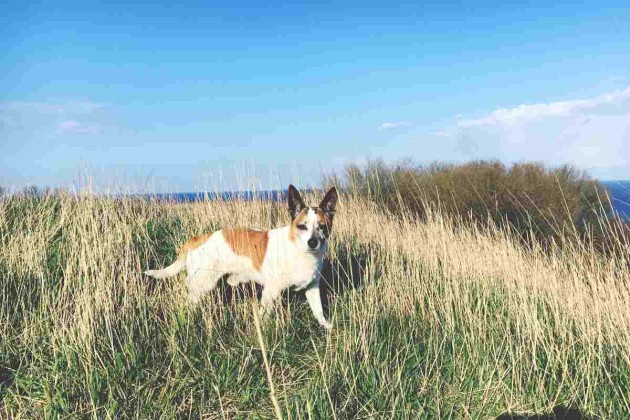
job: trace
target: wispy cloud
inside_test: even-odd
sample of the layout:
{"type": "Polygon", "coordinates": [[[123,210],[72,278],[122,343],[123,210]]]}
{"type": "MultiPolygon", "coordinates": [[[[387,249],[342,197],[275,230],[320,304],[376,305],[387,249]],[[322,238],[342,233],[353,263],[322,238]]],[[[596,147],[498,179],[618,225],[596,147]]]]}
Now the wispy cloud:
{"type": "Polygon", "coordinates": [[[94,135],[98,134],[102,131],[102,127],[100,124],[88,122],[82,122],[74,120],[65,120],[60,122],[58,126],[58,132],[64,134],[81,134],[94,135]]]}
{"type": "Polygon", "coordinates": [[[9,101],[0,103],[0,109],[3,112],[30,112],[44,114],[62,115],[84,113],[90,113],[103,108],[106,104],[88,101],[58,101],[44,102],[22,101],[9,101]]]}
{"type": "Polygon", "coordinates": [[[0,128],[9,133],[16,131],[27,131],[47,132],[53,136],[73,134],[94,135],[103,132],[104,125],[97,121],[102,118],[102,111],[107,105],[90,101],[60,101],[42,102],[20,101],[8,101],[0,103],[0,128]]]}
{"type": "Polygon", "coordinates": [[[498,158],[510,161],[533,160],[543,161],[552,164],[571,163],[586,169],[613,167],[627,167],[630,171],[630,88],[588,98],[565,101],[525,104],[509,108],[500,108],[478,118],[455,118],[453,124],[434,134],[441,138],[445,146],[459,155],[460,159],[485,158],[498,158]]]}
{"type": "Polygon", "coordinates": [[[399,121],[397,122],[385,122],[381,124],[378,128],[380,129],[378,130],[385,130],[397,128],[402,127],[407,127],[411,126],[411,122],[399,121]]]}
{"type": "MultiPolygon", "coordinates": [[[[457,122],[457,126],[461,128],[495,125],[513,125],[548,118],[572,116],[588,113],[594,111],[600,113],[603,107],[610,106],[617,108],[628,104],[630,100],[630,87],[624,90],[610,93],[588,99],[582,99],[556,102],[532,104],[525,104],[510,108],[500,108],[483,117],[475,119],[462,119],[457,122]]],[[[614,110],[610,109],[605,111],[609,112],[614,110]]]]}

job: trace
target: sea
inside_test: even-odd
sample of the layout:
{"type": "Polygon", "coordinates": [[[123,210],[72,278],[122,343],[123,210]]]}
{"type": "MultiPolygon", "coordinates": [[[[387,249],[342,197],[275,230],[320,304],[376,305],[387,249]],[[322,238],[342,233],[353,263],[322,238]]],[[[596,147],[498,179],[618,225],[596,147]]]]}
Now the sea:
{"type": "MultiPolygon", "coordinates": [[[[222,200],[239,199],[243,200],[262,199],[279,201],[285,199],[286,191],[276,190],[268,190],[266,191],[247,191],[225,192],[189,193],[153,194],[152,198],[173,200],[179,202],[185,202],[211,200],[224,199],[222,200]]],[[[624,180],[622,181],[601,181],[603,185],[607,188],[613,207],[613,211],[625,220],[630,220],[630,180],[624,180]]]]}
{"type": "Polygon", "coordinates": [[[602,181],[602,183],[608,190],[614,212],[615,212],[621,217],[626,220],[630,220],[630,180],[626,180],[622,181],[602,181]]]}

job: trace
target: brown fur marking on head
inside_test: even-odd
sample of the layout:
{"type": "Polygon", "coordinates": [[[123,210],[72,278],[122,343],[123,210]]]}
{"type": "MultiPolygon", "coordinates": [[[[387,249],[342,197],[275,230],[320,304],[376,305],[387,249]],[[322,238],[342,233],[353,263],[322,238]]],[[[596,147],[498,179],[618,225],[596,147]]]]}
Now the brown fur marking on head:
{"type": "Polygon", "coordinates": [[[309,207],[306,207],[301,210],[292,221],[290,226],[289,235],[289,239],[293,241],[294,241],[298,238],[298,234],[297,225],[298,225],[303,222],[303,219],[307,216],[309,207]]]}
{"type": "Polygon", "coordinates": [[[321,208],[318,207],[314,209],[319,223],[324,224],[330,229],[332,226],[332,221],[325,213],[321,208]]]}
{"type": "Polygon", "coordinates": [[[234,229],[232,230],[223,230],[222,233],[226,241],[235,254],[250,258],[255,270],[260,271],[266,252],[268,243],[268,231],[259,231],[248,229],[234,229]]]}
{"type": "Polygon", "coordinates": [[[186,254],[191,250],[195,249],[207,241],[212,234],[206,234],[204,235],[196,236],[187,241],[180,249],[178,253],[177,260],[185,259],[186,254]]]}

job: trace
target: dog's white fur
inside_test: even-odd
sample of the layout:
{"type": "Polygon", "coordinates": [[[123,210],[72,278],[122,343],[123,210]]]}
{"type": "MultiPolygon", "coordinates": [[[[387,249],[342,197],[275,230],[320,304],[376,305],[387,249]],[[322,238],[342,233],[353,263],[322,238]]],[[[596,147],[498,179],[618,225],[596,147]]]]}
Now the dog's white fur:
{"type": "Polygon", "coordinates": [[[200,245],[183,253],[173,264],[161,270],[149,270],[144,273],[158,279],[174,276],[185,267],[188,273],[186,281],[190,301],[196,303],[202,294],[213,289],[224,275],[229,274],[228,283],[233,286],[243,282],[253,281],[263,286],[261,305],[264,313],[268,313],[283,290],[293,286],[298,290],[305,290],[306,298],[314,316],[323,327],[330,329],[332,325],[324,318],[319,286],[323,257],[327,250],[327,235],[330,231],[338,194],[334,188],[330,190],[318,208],[305,207],[296,189],[291,185],[289,189],[289,206],[293,221],[291,225],[267,231],[266,252],[258,267],[250,256],[237,253],[226,239],[226,231],[217,231],[212,234],[200,245]],[[318,241],[314,247],[314,239],[318,241]]]}

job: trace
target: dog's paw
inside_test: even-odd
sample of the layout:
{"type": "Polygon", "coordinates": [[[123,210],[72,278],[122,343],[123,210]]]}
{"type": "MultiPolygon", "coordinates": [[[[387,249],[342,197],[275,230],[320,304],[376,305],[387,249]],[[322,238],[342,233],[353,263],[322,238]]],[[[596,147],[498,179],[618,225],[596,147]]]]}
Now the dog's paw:
{"type": "Polygon", "coordinates": [[[333,327],[332,324],[324,320],[325,321],[320,322],[320,324],[322,327],[328,331],[331,331],[333,327]]]}

